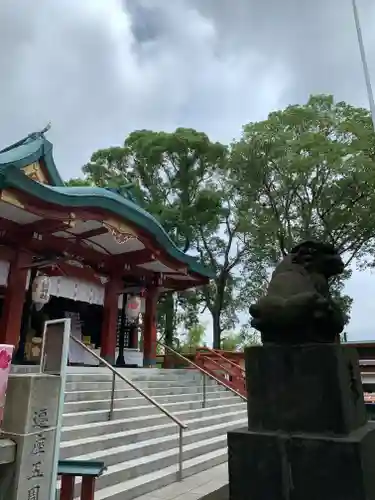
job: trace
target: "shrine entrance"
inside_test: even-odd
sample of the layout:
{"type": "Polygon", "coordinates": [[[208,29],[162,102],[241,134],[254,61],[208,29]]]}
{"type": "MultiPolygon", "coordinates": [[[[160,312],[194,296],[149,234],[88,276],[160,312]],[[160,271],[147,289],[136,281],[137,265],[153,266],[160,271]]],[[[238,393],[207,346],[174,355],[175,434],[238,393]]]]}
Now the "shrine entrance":
{"type": "Polygon", "coordinates": [[[0,343],[16,345],[16,358],[19,363],[33,362],[45,320],[70,314],[82,339],[100,352],[100,356],[112,364],[127,365],[126,350],[132,350],[132,359],[142,359],[143,366],[154,366],[156,358],[156,308],[159,297],[169,290],[183,290],[206,284],[213,275],[194,258],[181,252],[170,239],[157,220],[137,205],[128,187],[120,193],[106,188],[65,186],[54,164],[51,144],[42,133],[32,134],[0,152],[0,288],[2,292],[0,330],[0,343]]]}

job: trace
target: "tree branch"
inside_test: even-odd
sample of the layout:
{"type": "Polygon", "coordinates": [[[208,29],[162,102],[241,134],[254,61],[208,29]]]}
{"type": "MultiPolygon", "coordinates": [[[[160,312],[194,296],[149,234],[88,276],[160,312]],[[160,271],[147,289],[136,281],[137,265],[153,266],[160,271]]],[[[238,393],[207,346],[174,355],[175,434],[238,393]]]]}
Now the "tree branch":
{"type": "MultiPolygon", "coordinates": [[[[200,225],[199,223],[198,228],[203,245],[204,248],[207,254],[210,261],[212,267],[216,269],[217,265],[216,261],[212,252],[208,245],[207,241],[204,234],[201,224],[200,225]]],[[[202,257],[204,256],[203,255],[198,242],[198,249],[200,252],[202,257]]]]}

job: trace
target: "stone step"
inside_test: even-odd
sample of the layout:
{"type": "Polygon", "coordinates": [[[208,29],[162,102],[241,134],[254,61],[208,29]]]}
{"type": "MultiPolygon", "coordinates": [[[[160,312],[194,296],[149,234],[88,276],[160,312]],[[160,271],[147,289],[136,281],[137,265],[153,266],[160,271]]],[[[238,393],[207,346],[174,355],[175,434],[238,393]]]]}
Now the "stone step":
{"type": "MultiPolygon", "coordinates": [[[[155,388],[172,387],[185,387],[203,385],[202,379],[198,380],[175,379],[175,380],[166,379],[161,380],[133,381],[135,385],[144,390],[155,388]]],[[[66,392],[85,391],[110,391],[112,388],[112,380],[96,382],[92,381],[76,382],[70,382],[66,384],[66,392]]],[[[117,377],[115,387],[117,389],[125,389],[130,388],[128,384],[117,377]]],[[[206,378],[205,383],[206,387],[217,387],[217,383],[213,379],[206,378]]]]}
{"type": "Polygon", "coordinates": [[[102,449],[109,449],[116,446],[120,443],[124,444],[137,442],[143,439],[166,436],[176,432],[177,427],[175,423],[169,422],[143,428],[136,428],[99,436],[87,437],[76,437],[70,440],[61,440],[60,447],[60,455],[62,459],[67,458],[72,458],[83,453],[89,453],[97,451],[98,447],[102,449]]]}
{"type": "MultiPolygon", "coordinates": [[[[87,423],[108,421],[110,401],[108,401],[106,409],[71,412],[63,416],[63,426],[72,426],[87,423]]],[[[143,399],[138,406],[131,406],[124,408],[117,408],[115,399],[115,408],[113,414],[113,420],[149,415],[160,414],[160,409],[143,399]]],[[[180,401],[164,404],[163,407],[173,414],[177,412],[188,410],[202,409],[203,400],[186,400],[183,402],[180,401]]],[[[207,398],[205,404],[206,407],[214,408],[218,406],[225,406],[238,404],[238,397],[232,396],[233,397],[211,398],[207,398]]]]}
{"type": "MultiPolygon", "coordinates": [[[[109,410],[110,406],[110,399],[99,399],[101,400],[83,401],[66,401],[64,405],[64,414],[74,413],[83,411],[98,410],[109,410]]],[[[187,400],[194,401],[203,401],[203,392],[197,392],[193,394],[188,394],[184,393],[180,394],[173,394],[157,396],[153,396],[153,399],[160,404],[163,405],[174,402],[182,402],[187,400]]],[[[145,404],[146,400],[143,396],[138,395],[135,397],[115,398],[115,408],[124,408],[137,405],[142,406],[145,404]]],[[[225,400],[229,397],[234,397],[238,399],[239,398],[229,391],[218,391],[213,389],[206,391],[206,399],[221,399],[225,400]]]]}
{"type": "MultiPolygon", "coordinates": [[[[61,441],[70,441],[76,439],[84,439],[95,436],[97,440],[101,436],[116,433],[126,430],[147,428],[147,427],[165,423],[171,421],[163,414],[157,415],[150,415],[125,419],[79,425],[62,428],[61,441]]],[[[174,415],[191,428],[191,425],[199,425],[203,426],[221,422],[234,420],[243,414],[246,414],[246,405],[240,403],[231,407],[225,406],[217,406],[214,413],[211,408],[181,412],[174,415]]]]}
{"type": "MultiPolygon", "coordinates": [[[[116,369],[127,378],[135,382],[140,381],[170,379],[197,380],[201,379],[202,375],[198,370],[175,370],[153,369],[121,369],[116,369]]],[[[87,370],[86,368],[84,372],[71,373],[73,372],[67,373],[67,383],[72,382],[96,381],[99,382],[112,380],[112,372],[107,368],[98,368],[93,371],[87,370]]]]}
{"type": "MultiPolygon", "coordinates": [[[[122,433],[120,437],[116,435],[112,438],[110,434],[107,439],[94,439],[92,438],[67,442],[62,444],[60,451],[60,458],[65,459],[74,458],[78,460],[95,460],[104,461],[108,466],[120,462],[147,455],[178,446],[178,430],[176,425],[172,426],[159,426],[143,431],[135,430],[122,433]]],[[[187,429],[183,431],[183,440],[184,444],[189,444],[198,440],[211,438],[221,434],[225,436],[228,431],[246,425],[246,419],[237,419],[230,422],[226,421],[215,425],[205,426],[198,426],[194,429],[187,429]]]]}
{"type": "MultiPolygon", "coordinates": [[[[108,421],[112,382],[112,373],[107,369],[102,367],[83,372],[75,371],[68,373],[60,448],[60,459],[91,460],[103,461],[109,469],[97,482],[95,500],[130,500],[144,494],[151,494],[154,490],[177,481],[179,441],[179,428],[175,423],[122,380],[116,379],[113,420],[108,421]]],[[[120,369],[124,375],[176,417],[189,427],[183,431],[183,465],[185,477],[198,473],[227,461],[227,432],[247,425],[247,408],[244,402],[225,387],[206,377],[206,406],[202,409],[203,391],[203,377],[198,370],[120,369]]],[[[78,481],[75,492],[76,498],[80,496],[80,485],[78,481]]]]}
{"type": "MultiPolygon", "coordinates": [[[[178,463],[178,458],[179,448],[177,447],[162,451],[149,455],[138,458],[134,458],[124,462],[109,466],[105,474],[96,481],[96,495],[102,489],[128,481],[172,466],[178,463]]],[[[226,435],[221,435],[198,442],[188,444],[183,447],[183,461],[185,462],[202,455],[208,454],[226,447],[226,435]]],[[[80,478],[77,478],[76,493],[78,496],[80,489],[80,478]]]]}
{"type": "MultiPolygon", "coordinates": [[[[176,481],[178,468],[177,464],[165,468],[154,471],[127,481],[98,490],[95,494],[95,500],[131,500],[138,497],[152,492],[176,481]]],[[[226,446],[205,454],[202,454],[184,462],[183,476],[187,477],[220,464],[227,461],[227,451],[226,446]]]]}
{"type": "MultiPolygon", "coordinates": [[[[73,392],[65,391],[65,402],[78,401],[88,401],[104,399],[110,399],[111,391],[100,391],[95,390],[91,391],[75,391],[73,392]]],[[[183,393],[187,394],[199,392],[202,390],[201,386],[175,386],[171,387],[152,388],[145,391],[148,395],[152,397],[160,395],[169,395],[183,393]]],[[[115,390],[115,398],[121,398],[129,396],[134,396],[138,394],[134,389],[131,388],[127,389],[121,389],[115,390]]],[[[225,391],[225,388],[221,386],[216,386],[214,390],[217,391],[225,391]]]]}

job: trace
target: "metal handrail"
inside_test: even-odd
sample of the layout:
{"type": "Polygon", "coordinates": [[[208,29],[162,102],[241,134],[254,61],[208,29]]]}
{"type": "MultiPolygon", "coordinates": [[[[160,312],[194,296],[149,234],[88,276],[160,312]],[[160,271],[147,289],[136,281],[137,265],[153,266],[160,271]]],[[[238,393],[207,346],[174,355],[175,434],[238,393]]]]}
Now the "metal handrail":
{"type": "MultiPolygon", "coordinates": [[[[214,380],[219,384],[223,386],[241,398],[242,400],[247,401],[247,398],[231,387],[230,386],[195,363],[188,358],[176,351],[171,347],[157,340],[157,344],[158,344],[171,352],[198,370],[203,374],[208,377],[214,380]]],[[[204,391],[205,389],[205,383],[204,385],[204,391]]],[[[205,399],[205,394],[204,397],[205,399]]]]}
{"type": "Polygon", "coordinates": [[[71,335],[70,338],[88,352],[102,364],[106,366],[112,373],[111,403],[109,415],[109,420],[112,420],[114,409],[115,381],[115,377],[117,376],[126,383],[149,402],[161,411],[161,412],[178,425],[179,429],[179,438],[178,481],[182,481],[183,473],[182,475],[183,453],[183,431],[189,427],[186,424],[182,422],[140,388],[135,385],[132,381],[122,374],[109,363],[78,339],[71,335]]]}

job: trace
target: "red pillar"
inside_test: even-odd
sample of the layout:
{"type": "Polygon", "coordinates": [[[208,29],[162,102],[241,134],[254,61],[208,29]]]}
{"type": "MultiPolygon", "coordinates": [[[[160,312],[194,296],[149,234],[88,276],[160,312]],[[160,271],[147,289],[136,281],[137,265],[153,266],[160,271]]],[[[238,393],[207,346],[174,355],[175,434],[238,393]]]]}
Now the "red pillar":
{"type": "Polygon", "coordinates": [[[87,476],[83,476],[82,480],[81,495],[81,500],[94,500],[95,488],[95,482],[96,478],[94,477],[87,476]]]}
{"type": "Polygon", "coordinates": [[[157,343],[156,316],[156,312],[158,296],[158,292],[157,288],[149,288],[146,293],[145,304],[145,311],[143,325],[143,345],[144,367],[150,367],[155,366],[156,362],[157,343]]]}
{"type": "Polygon", "coordinates": [[[116,339],[118,315],[118,299],[122,284],[116,280],[110,279],[107,283],[105,289],[103,312],[103,316],[101,332],[101,357],[111,364],[115,364],[116,339]]]}
{"type": "Polygon", "coordinates": [[[64,474],[61,478],[60,500],[73,500],[74,496],[75,476],[65,475],[64,474]]]}
{"type": "Polygon", "coordinates": [[[0,323],[0,343],[11,344],[17,347],[19,342],[23,310],[26,292],[26,283],[28,271],[28,267],[31,262],[31,256],[23,252],[17,252],[10,264],[7,286],[5,294],[3,308],[0,323]]]}

